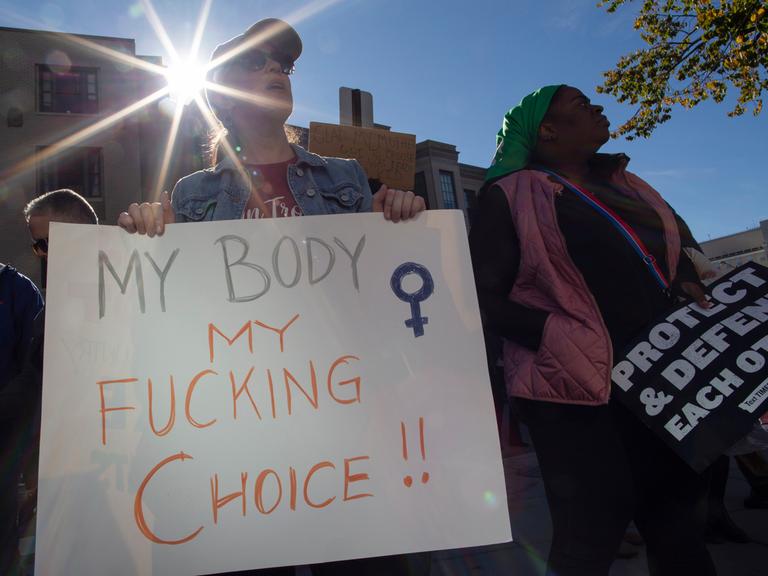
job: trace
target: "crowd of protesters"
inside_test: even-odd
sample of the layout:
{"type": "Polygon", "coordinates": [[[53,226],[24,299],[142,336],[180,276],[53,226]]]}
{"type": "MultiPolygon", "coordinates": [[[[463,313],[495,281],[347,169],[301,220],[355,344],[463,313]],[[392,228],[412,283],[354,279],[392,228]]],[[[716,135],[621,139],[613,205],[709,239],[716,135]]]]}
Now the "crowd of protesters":
{"type": "MultiPolygon", "coordinates": [[[[627,169],[628,157],[598,152],[609,138],[609,123],[601,108],[575,87],[552,84],[527,95],[506,114],[469,237],[485,333],[489,367],[499,423],[504,405],[509,403],[511,420],[525,424],[526,438],[515,423],[513,443],[525,449],[529,437],[541,470],[554,531],[546,574],[561,576],[607,575],[626,538],[645,545],[651,575],[716,574],[706,542],[721,541],[747,542],[750,537],[733,522],[723,503],[730,458],[725,454],[704,473],[695,472],[615,398],[611,386],[612,359],[653,321],[686,298],[708,308],[703,283],[712,275],[689,228],[657,191],[627,169]],[[643,259],[626,236],[628,230],[646,252],[643,259]],[[633,521],[640,535],[626,532],[633,521]]],[[[288,141],[284,125],[294,108],[290,77],[303,46],[296,30],[280,20],[265,19],[214,49],[209,80],[255,96],[247,101],[210,90],[205,96],[220,126],[211,143],[212,167],[184,177],[160,201],[131,204],[117,222],[126,232],[160,236],[169,223],[380,211],[388,221],[411,220],[426,208],[422,199],[411,192],[380,187],[374,194],[361,166],[354,160],[319,157],[288,141]]],[[[18,538],[27,530],[35,495],[44,327],[44,300],[35,285],[11,266],[0,264],[0,414],[2,471],[0,493],[1,574],[10,574],[18,563],[18,538]]],[[[99,224],[89,202],[71,190],[55,190],[32,200],[20,216],[26,219],[35,254],[46,262],[49,222],[99,224]]],[[[427,575],[430,569],[429,553],[325,563],[311,567],[314,575],[427,575]]],[[[768,507],[768,471],[761,455],[747,449],[733,452],[752,487],[746,506],[768,507]]],[[[266,576],[293,575],[294,567],[249,571],[266,576]]]]}

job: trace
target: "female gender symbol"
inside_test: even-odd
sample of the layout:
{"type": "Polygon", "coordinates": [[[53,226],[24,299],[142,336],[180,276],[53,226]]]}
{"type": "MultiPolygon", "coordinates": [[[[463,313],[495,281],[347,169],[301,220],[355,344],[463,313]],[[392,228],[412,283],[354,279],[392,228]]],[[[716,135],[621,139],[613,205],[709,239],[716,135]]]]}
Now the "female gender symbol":
{"type": "Polygon", "coordinates": [[[411,312],[411,317],[405,321],[406,327],[412,328],[414,332],[414,336],[417,337],[424,335],[424,325],[428,323],[428,317],[421,316],[420,306],[420,302],[425,300],[434,292],[434,283],[431,275],[427,268],[419,264],[411,262],[406,262],[398,267],[394,272],[391,278],[390,284],[393,291],[397,298],[410,304],[411,312]],[[411,274],[416,274],[422,279],[422,286],[418,291],[411,293],[405,292],[402,288],[402,282],[405,276],[411,274]]]}

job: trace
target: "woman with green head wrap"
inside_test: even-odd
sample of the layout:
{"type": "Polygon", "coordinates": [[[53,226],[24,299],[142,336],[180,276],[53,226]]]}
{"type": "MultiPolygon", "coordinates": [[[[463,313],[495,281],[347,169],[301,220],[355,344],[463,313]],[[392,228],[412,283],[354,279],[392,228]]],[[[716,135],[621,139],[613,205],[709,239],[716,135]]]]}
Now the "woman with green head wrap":
{"type": "Polygon", "coordinates": [[[547,574],[607,576],[629,521],[634,519],[646,542],[651,575],[692,574],[711,576],[715,571],[702,537],[702,526],[696,510],[707,483],[618,401],[610,383],[614,358],[659,316],[673,308],[679,295],[689,296],[708,307],[690,259],[681,256],[683,246],[697,246],[686,226],[653,188],[626,169],[628,157],[597,153],[609,138],[609,125],[601,106],[594,105],[578,88],[554,84],[531,93],[506,114],[470,238],[479,297],[487,329],[504,339],[503,361],[507,388],[522,421],[527,424],[540,464],[553,523],[553,538],[547,574]]]}
{"type": "Polygon", "coordinates": [[[515,171],[525,168],[528,164],[538,139],[538,130],[546,114],[553,97],[561,85],[549,85],[541,88],[523,98],[519,104],[508,111],[504,118],[502,127],[497,136],[497,147],[493,162],[486,175],[487,180],[495,179],[515,171]]]}

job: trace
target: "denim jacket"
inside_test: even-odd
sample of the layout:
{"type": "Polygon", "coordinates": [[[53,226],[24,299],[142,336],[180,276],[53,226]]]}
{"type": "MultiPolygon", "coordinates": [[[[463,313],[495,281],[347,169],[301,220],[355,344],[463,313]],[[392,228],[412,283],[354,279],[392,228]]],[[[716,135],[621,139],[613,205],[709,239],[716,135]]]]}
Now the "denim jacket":
{"type": "MultiPolygon", "coordinates": [[[[303,215],[314,215],[365,212],[372,210],[372,195],[365,173],[356,160],[322,157],[307,151],[296,145],[291,145],[297,157],[296,163],[289,165],[287,178],[289,187],[303,215]]],[[[196,172],[182,178],[176,183],[172,195],[172,205],[178,222],[241,219],[251,193],[251,182],[243,182],[230,158],[226,158],[214,167],[196,172]]]]}

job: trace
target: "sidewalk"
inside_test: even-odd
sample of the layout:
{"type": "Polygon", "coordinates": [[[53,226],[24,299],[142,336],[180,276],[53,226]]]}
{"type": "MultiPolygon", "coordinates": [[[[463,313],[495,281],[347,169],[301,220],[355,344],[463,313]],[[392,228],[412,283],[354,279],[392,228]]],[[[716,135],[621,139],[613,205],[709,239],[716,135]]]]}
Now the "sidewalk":
{"type": "MultiPolygon", "coordinates": [[[[519,455],[505,458],[504,463],[513,542],[493,546],[434,552],[431,576],[478,576],[483,575],[538,576],[544,573],[545,563],[551,540],[551,525],[543,486],[534,452],[530,451],[519,455]]],[[[732,464],[726,494],[726,504],[735,522],[753,538],[764,543],[710,545],[710,549],[720,576],[766,576],[768,572],[768,510],[749,510],[744,508],[743,501],[749,492],[749,487],[736,466],[732,464]]],[[[648,574],[643,549],[639,548],[641,554],[630,560],[617,559],[610,572],[611,576],[644,576],[648,574]]]]}

